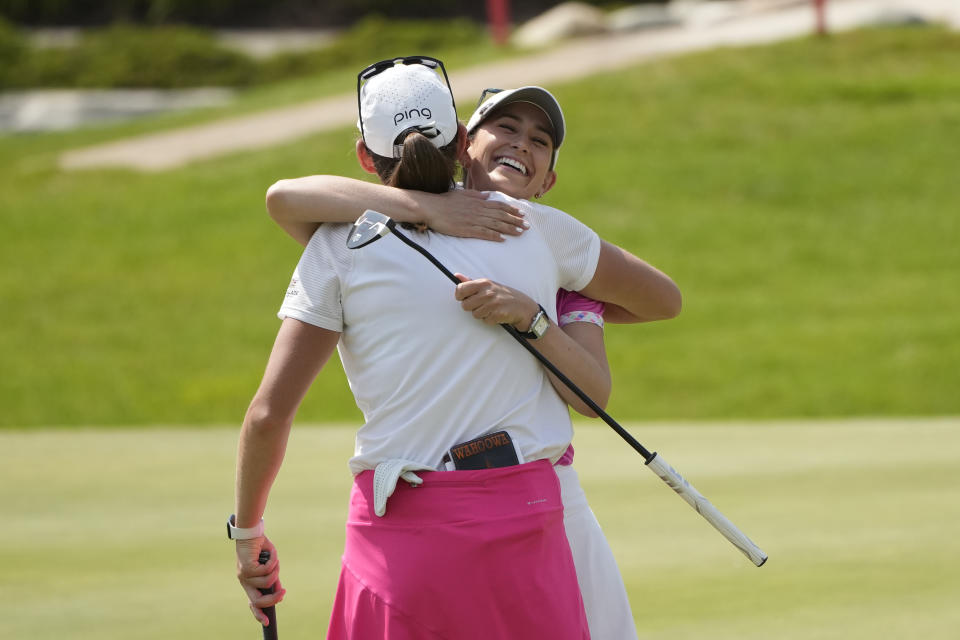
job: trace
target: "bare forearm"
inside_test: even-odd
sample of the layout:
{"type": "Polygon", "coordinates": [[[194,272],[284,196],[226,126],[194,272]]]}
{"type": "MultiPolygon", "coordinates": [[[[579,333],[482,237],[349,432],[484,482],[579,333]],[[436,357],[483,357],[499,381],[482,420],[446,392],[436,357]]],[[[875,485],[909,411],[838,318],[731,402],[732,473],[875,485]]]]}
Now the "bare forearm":
{"type": "MultiPolygon", "coordinates": [[[[605,409],[610,395],[612,383],[604,349],[601,329],[593,325],[587,326],[580,323],[561,328],[551,323],[550,327],[541,339],[532,344],[562,373],[601,408],[605,409]],[[593,334],[587,334],[589,330],[594,330],[593,334]]],[[[564,401],[580,414],[589,417],[597,417],[596,413],[569,388],[555,376],[548,372],[551,383],[564,401]]]]}
{"type": "Polygon", "coordinates": [[[588,297],[616,305],[617,309],[611,309],[610,322],[642,322],[673,318],[679,314],[682,306],[682,297],[679,289],[669,276],[639,258],[612,244],[603,242],[596,272],[592,280],[580,293],[588,297]]]}
{"type": "Polygon", "coordinates": [[[301,244],[306,245],[316,228],[323,222],[353,222],[368,209],[383,211],[399,222],[424,222],[423,206],[432,194],[395,188],[340,176],[316,175],[299,178],[280,180],[267,189],[266,206],[271,217],[290,235],[301,244]]]}
{"type": "Polygon", "coordinates": [[[645,321],[622,307],[613,303],[605,302],[604,321],[610,324],[631,324],[645,321]]]}
{"type": "Polygon", "coordinates": [[[470,190],[453,190],[440,194],[401,189],[338,176],[321,175],[280,181],[271,186],[266,196],[267,208],[272,218],[294,239],[305,246],[321,222],[354,222],[367,208],[382,212],[399,222],[424,224],[434,231],[448,235],[502,241],[505,236],[520,235],[527,226],[522,214],[515,206],[497,199],[488,198],[488,194],[470,190]]]}
{"type": "Polygon", "coordinates": [[[290,424],[271,424],[269,420],[262,420],[252,416],[256,412],[252,405],[242,428],[238,449],[236,484],[236,505],[237,527],[254,527],[263,515],[270,490],[283,461],[290,429],[290,424]]]}
{"type": "Polygon", "coordinates": [[[239,441],[236,480],[236,511],[239,527],[254,526],[262,516],[270,489],[282,463],[291,426],[298,407],[311,384],[334,350],[339,338],[339,333],[313,326],[291,318],[286,318],[280,328],[260,386],[246,414],[239,441]]]}

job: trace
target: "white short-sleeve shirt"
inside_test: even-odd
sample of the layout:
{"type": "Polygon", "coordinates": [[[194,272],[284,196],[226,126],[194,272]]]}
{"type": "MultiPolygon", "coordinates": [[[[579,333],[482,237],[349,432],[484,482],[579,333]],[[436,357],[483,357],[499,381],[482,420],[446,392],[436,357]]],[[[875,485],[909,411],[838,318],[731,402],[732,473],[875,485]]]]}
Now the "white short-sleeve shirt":
{"type": "MultiPolygon", "coordinates": [[[[425,258],[391,234],[363,248],[349,251],[345,245],[351,225],[323,224],[313,236],[297,266],[279,314],[341,333],[338,349],[352,392],[365,420],[356,437],[355,455],[349,463],[353,473],[372,468],[385,459],[402,458],[438,468],[444,452],[455,444],[502,428],[510,433],[526,461],[559,458],[573,437],[568,409],[552,387],[542,366],[499,326],[486,325],[461,308],[454,296],[454,284],[425,258]]],[[[502,243],[452,237],[430,232],[400,231],[424,247],[451,271],[472,278],[488,278],[520,290],[540,303],[554,321],[557,289],[579,290],[588,284],[595,272],[601,243],[595,232],[563,211],[498,194],[490,195],[521,208],[532,227],[518,237],[509,237],[502,243]]]]}

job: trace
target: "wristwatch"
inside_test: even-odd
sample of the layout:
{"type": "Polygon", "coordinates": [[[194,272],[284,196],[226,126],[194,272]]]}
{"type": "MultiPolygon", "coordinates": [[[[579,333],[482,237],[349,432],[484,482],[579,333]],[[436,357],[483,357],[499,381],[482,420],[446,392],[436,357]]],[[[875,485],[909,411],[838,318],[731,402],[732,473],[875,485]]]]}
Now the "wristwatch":
{"type": "Polygon", "coordinates": [[[532,320],[529,329],[525,332],[519,332],[520,335],[531,340],[536,340],[542,337],[546,332],[550,325],[549,318],[541,305],[532,320]]]}
{"type": "Polygon", "coordinates": [[[240,528],[235,526],[236,516],[232,513],[227,522],[227,531],[228,539],[237,540],[246,540],[264,536],[264,522],[262,518],[256,526],[248,528],[240,528]]]}

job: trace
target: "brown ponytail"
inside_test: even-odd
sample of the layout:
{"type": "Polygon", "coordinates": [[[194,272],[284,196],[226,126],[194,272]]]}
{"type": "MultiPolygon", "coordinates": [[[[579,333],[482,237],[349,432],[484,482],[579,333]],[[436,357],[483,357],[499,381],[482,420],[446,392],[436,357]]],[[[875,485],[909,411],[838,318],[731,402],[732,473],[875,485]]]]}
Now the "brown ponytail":
{"type": "Polygon", "coordinates": [[[443,193],[450,190],[456,176],[457,168],[456,155],[458,138],[441,148],[435,147],[431,141],[421,133],[413,131],[404,139],[401,159],[386,158],[370,152],[377,173],[383,183],[389,186],[438,193],[443,193]]]}

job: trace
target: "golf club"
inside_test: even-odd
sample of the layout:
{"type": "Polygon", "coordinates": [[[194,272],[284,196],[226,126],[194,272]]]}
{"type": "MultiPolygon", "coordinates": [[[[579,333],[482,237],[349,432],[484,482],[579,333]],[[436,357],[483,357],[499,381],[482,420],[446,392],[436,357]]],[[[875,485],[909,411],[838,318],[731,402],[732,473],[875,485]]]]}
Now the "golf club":
{"type": "MultiPolygon", "coordinates": [[[[264,607],[263,611],[269,621],[269,625],[262,626],[263,636],[263,640],[278,640],[276,612],[275,606],[264,607]]],[[[259,555],[258,560],[260,564],[266,564],[270,558],[270,552],[266,550],[262,550],[259,555]]],[[[265,589],[260,589],[260,592],[265,595],[274,593],[276,587],[272,586],[265,589]]]]}
{"type": "MultiPolygon", "coordinates": [[[[763,566],[768,556],[660,456],[655,452],[650,452],[540,353],[511,325],[501,324],[503,328],[565,385],[573,392],[643,457],[647,466],[757,566],[763,566]]],[[[455,284],[461,283],[458,278],[424,248],[409,238],[397,228],[396,222],[384,214],[368,209],[355,223],[349,234],[346,245],[348,249],[360,249],[390,233],[418,252],[433,264],[455,284]]]]}

